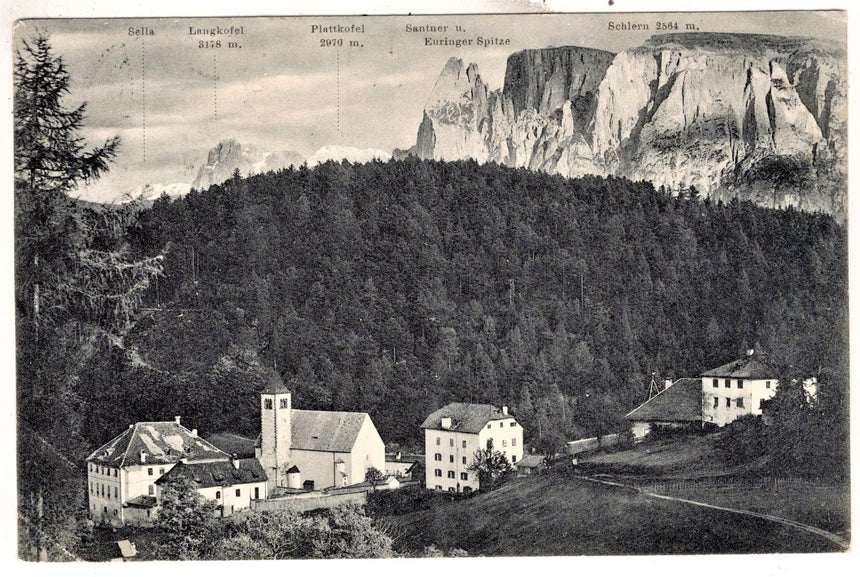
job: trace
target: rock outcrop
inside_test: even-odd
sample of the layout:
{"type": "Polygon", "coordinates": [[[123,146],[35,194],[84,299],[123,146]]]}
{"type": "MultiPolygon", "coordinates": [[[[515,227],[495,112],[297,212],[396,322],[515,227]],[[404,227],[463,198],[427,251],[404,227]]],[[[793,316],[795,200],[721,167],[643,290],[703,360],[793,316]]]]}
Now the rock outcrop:
{"type": "Polygon", "coordinates": [[[251,146],[243,145],[233,139],[228,139],[221,142],[209,151],[206,163],[200,167],[191,187],[198,190],[205,190],[215,184],[219,184],[230,178],[237,168],[244,177],[253,173],[257,174],[304,163],[304,159],[300,154],[291,151],[281,152],[268,152],[251,146]]]}
{"type": "Polygon", "coordinates": [[[697,33],[654,36],[644,45],[615,55],[599,50],[569,47],[522,51],[509,56],[503,89],[492,91],[482,82],[476,65],[453,58],[447,62],[426,104],[415,147],[408,151],[421,157],[450,160],[468,158],[572,176],[591,174],[624,176],[682,192],[694,186],[700,193],[723,199],[738,197],[773,206],[791,205],[844,216],[847,164],[847,108],[846,57],[842,48],[803,38],[754,35],[697,33]]]}

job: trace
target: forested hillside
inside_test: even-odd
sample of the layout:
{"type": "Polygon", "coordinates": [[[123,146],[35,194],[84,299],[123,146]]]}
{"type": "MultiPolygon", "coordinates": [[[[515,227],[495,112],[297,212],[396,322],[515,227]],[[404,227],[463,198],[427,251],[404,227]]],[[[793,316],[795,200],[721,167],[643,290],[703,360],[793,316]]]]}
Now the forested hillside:
{"type": "Polygon", "coordinates": [[[813,371],[844,366],[846,355],[846,263],[844,230],[827,216],[760,208],[748,203],[714,204],[689,191],[678,198],[642,182],[588,177],[575,180],[472,162],[446,163],[413,159],[357,165],[333,162],[232,180],[178,200],[163,198],[143,214],[133,242],[143,255],[165,248],[164,275],[148,294],[152,308],[126,338],[125,349],[97,362],[85,379],[89,439],[103,439],[133,421],[182,414],[206,433],[227,430],[253,435],[257,430],[256,394],[269,367],[277,370],[292,387],[295,407],[369,411],[386,442],[415,443],[421,420],[436,407],[453,400],[508,404],[524,425],[531,443],[552,448],[565,438],[617,428],[624,413],[644,399],[652,370],[663,376],[690,376],[733,359],[746,347],[758,346],[784,364],[813,371]]]}

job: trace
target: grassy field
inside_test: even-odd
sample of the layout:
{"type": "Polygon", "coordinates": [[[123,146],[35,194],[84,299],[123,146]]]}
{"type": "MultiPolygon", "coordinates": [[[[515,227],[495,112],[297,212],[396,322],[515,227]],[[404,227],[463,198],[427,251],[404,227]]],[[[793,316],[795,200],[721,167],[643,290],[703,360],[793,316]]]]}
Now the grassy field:
{"type": "Polygon", "coordinates": [[[430,544],[445,550],[461,547],[473,555],[504,556],[554,555],[592,555],[803,552],[837,551],[838,547],[824,538],[764,520],[683,504],[650,499],[630,489],[611,487],[560,475],[543,475],[517,480],[489,494],[389,519],[399,534],[395,545],[416,552],[430,544]]]}
{"type": "Polygon", "coordinates": [[[799,479],[773,479],[767,476],[762,459],[732,467],[724,465],[719,452],[720,433],[714,433],[706,436],[689,436],[643,443],[631,449],[597,456],[587,460],[583,465],[588,472],[608,474],[626,484],[634,485],[654,493],[679,497],[720,506],[769,514],[807,524],[847,537],[850,532],[850,488],[848,484],[815,483],[799,479]]]}
{"type": "Polygon", "coordinates": [[[764,513],[781,517],[820,528],[847,538],[850,534],[850,488],[846,485],[835,485],[823,486],[800,480],[791,480],[791,482],[775,483],[764,483],[758,486],[747,486],[743,483],[725,486],[711,486],[701,483],[685,483],[681,486],[655,487],[655,493],[679,497],[724,507],[764,513]]]}

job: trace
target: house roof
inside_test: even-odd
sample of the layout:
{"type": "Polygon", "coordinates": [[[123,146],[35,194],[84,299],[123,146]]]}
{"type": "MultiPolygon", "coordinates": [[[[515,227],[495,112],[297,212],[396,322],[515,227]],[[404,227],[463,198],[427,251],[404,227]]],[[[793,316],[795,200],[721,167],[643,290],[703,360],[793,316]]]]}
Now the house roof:
{"type": "Polygon", "coordinates": [[[235,455],[240,458],[253,458],[255,455],[255,440],[235,434],[223,432],[212,435],[206,440],[220,450],[231,455],[235,455]]]}
{"type": "Polygon", "coordinates": [[[693,378],[683,378],[675,381],[672,386],[664,390],[626,415],[625,418],[632,421],[700,421],[702,417],[702,403],[701,380],[693,378]]]}
{"type": "Polygon", "coordinates": [[[157,498],[153,496],[144,495],[140,495],[126,501],[122,506],[126,507],[148,509],[154,508],[157,504],[157,498]]]}
{"type": "Polygon", "coordinates": [[[535,468],[539,467],[543,465],[545,461],[545,457],[542,455],[538,455],[526,454],[514,465],[518,468],[535,468]]]}
{"type": "Polygon", "coordinates": [[[441,421],[443,417],[452,417],[452,426],[448,430],[471,433],[479,433],[489,421],[512,418],[510,414],[506,415],[492,405],[486,404],[450,403],[434,412],[424,420],[421,426],[422,429],[437,429],[442,430],[441,421]]]}
{"type": "Polygon", "coordinates": [[[156,481],[160,485],[172,480],[183,479],[192,479],[199,488],[216,487],[227,487],[240,484],[265,482],[268,478],[257,458],[251,459],[238,459],[238,468],[236,468],[231,460],[199,462],[181,462],[156,481]]]}
{"type": "Polygon", "coordinates": [[[230,456],[207,441],[197,436],[180,424],[174,421],[165,422],[140,422],[128,428],[122,433],[90,454],[86,460],[113,467],[122,467],[145,464],[141,461],[141,451],[146,453],[146,464],[165,464],[178,462],[182,457],[190,460],[226,458],[230,456]]]}
{"type": "Polygon", "coordinates": [[[700,376],[707,377],[719,377],[736,378],[759,379],[776,379],[779,372],[772,360],[758,352],[740,359],[704,372],[700,376]]]}
{"type": "Polygon", "coordinates": [[[352,451],[360,431],[366,420],[370,420],[368,413],[323,411],[302,410],[292,409],[291,414],[291,449],[348,453],[352,451]]]}

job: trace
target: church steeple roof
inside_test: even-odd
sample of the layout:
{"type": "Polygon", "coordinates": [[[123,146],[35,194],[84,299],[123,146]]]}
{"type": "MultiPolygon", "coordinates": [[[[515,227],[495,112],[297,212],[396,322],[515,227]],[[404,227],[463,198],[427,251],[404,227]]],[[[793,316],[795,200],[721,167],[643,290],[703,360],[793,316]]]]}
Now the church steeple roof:
{"type": "Polygon", "coordinates": [[[261,393],[266,395],[288,393],[290,392],[277,371],[270,370],[267,379],[267,385],[261,393]]]}

